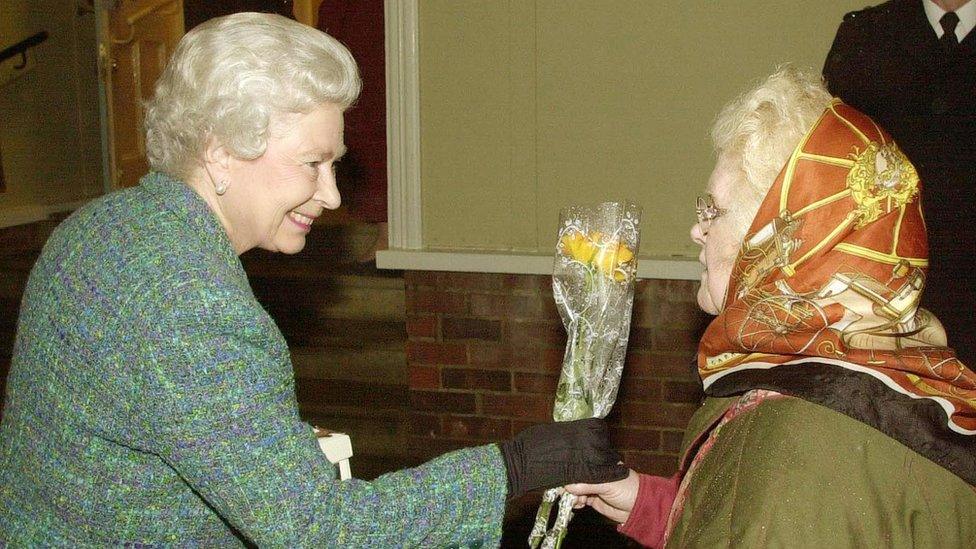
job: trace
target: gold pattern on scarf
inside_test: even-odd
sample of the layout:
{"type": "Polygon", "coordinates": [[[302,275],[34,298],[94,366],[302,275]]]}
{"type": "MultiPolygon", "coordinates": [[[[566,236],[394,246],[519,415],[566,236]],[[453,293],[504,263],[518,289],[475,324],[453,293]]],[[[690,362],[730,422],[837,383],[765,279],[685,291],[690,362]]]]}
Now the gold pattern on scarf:
{"type": "Polygon", "coordinates": [[[894,142],[882,144],[871,141],[862,152],[852,154],[854,164],[847,176],[847,185],[857,206],[856,211],[859,217],[856,227],[862,228],[884,215],[909,203],[917,196],[919,179],[915,168],[894,142]]]}
{"type": "Polygon", "coordinates": [[[809,296],[798,294],[783,281],[777,281],[777,292],[768,292],[761,289],[752,294],[747,295],[742,301],[747,308],[746,318],[739,326],[733,340],[742,348],[755,352],[771,348],[788,349],[791,354],[801,354],[818,339],[821,333],[828,328],[829,322],[825,309],[809,296]]]}
{"type": "Polygon", "coordinates": [[[793,253],[801,246],[802,242],[794,236],[800,225],[800,220],[794,218],[789,211],[784,211],[780,215],[744,241],[739,258],[735,265],[736,271],[733,276],[739,283],[735,298],[739,299],[754,289],[756,285],[765,280],[773,270],[786,268],[789,264],[793,253]]]}

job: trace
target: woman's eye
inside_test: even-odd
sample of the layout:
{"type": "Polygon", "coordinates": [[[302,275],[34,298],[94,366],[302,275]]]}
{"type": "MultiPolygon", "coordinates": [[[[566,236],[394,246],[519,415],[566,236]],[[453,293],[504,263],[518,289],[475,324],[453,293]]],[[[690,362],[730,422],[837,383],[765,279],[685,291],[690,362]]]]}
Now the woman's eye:
{"type": "Polygon", "coordinates": [[[314,169],[317,169],[321,163],[320,161],[309,161],[311,162],[306,162],[306,165],[314,169]]]}

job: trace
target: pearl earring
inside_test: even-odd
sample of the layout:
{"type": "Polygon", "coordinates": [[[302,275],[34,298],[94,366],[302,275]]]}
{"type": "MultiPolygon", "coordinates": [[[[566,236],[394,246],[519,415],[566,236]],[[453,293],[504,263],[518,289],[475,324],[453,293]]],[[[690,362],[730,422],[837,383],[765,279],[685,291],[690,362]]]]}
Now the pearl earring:
{"type": "Polygon", "coordinates": [[[215,190],[217,195],[221,195],[221,196],[225,194],[229,185],[226,179],[221,179],[215,186],[215,190]]]}

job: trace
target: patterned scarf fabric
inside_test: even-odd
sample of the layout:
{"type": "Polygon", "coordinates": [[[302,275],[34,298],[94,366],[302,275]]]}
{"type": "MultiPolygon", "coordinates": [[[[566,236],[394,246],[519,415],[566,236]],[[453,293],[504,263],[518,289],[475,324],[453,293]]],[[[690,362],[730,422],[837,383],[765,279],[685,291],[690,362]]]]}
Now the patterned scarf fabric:
{"type": "Polygon", "coordinates": [[[927,244],[920,197],[921,186],[915,169],[891,138],[868,117],[835,99],[795,149],[759,208],[734,265],[723,312],[708,326],[699,347],[698,367],[707,394],[719,396],[756,388],[776,390],[828,406],[878,428],[976,485],[976,377],[945,345],[945,333],[936,319],[918,305],[927,272],[927,244]]]}

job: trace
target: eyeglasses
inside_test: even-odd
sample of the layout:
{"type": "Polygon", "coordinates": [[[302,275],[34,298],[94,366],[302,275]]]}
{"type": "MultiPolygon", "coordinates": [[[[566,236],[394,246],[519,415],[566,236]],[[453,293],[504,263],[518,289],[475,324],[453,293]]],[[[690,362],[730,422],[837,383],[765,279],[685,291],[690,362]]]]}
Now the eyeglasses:
{"type": "Polygon", "coordinates": [[[727,209],[717,207],[714,201],[714,197],[710,194],[706,194],[697,198],[696,207],[697,218],[702,228],[702,235],[707,234],[711,223],[714,220],[727,212],[727,209]]]}

